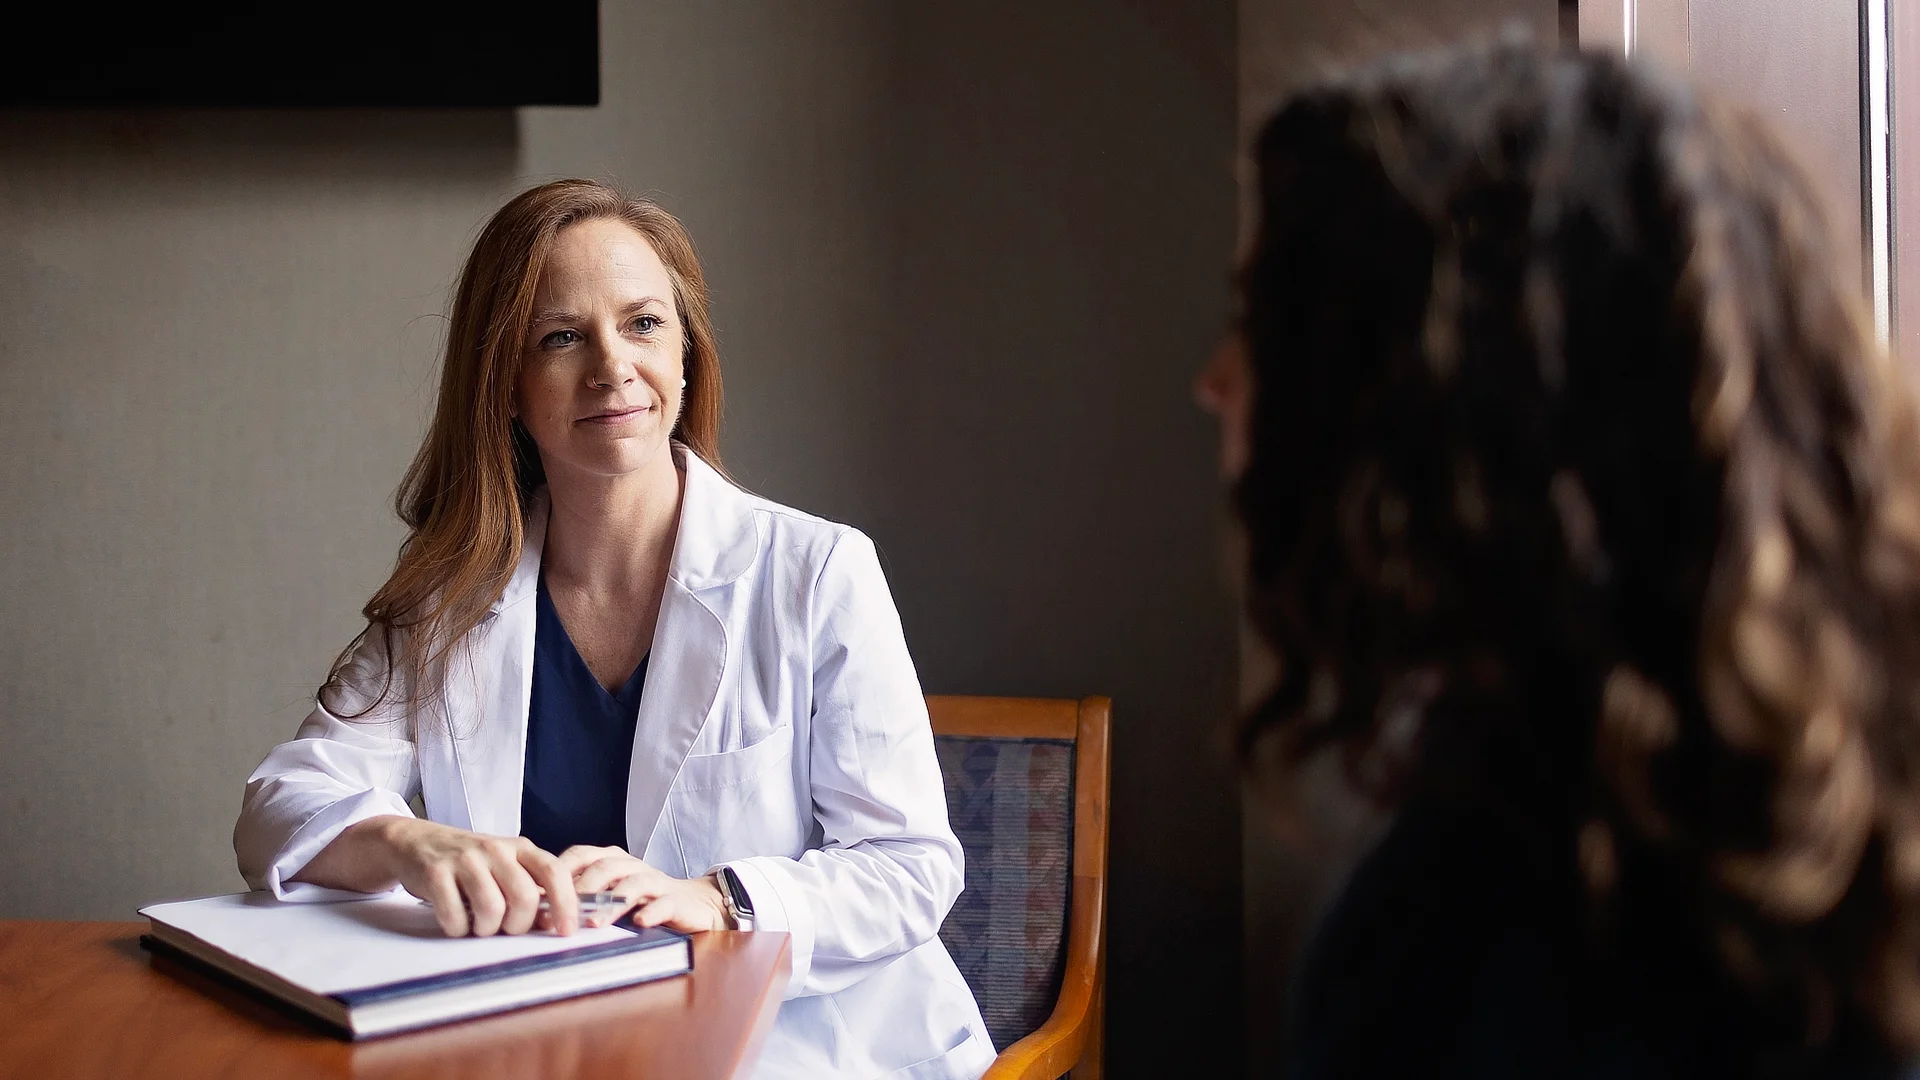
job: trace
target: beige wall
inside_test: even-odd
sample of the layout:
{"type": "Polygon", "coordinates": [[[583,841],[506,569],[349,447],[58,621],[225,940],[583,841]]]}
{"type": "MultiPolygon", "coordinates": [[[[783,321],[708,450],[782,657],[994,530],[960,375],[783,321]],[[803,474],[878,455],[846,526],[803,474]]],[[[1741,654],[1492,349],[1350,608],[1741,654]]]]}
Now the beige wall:
{"type": "Polygon", "coordinates": [[[519,168],[511,114],[447,117],[386,115],[71,114],[0,119],[0,457],[10,464],[0,485],[0,657],[0,780],[6,823],[0,842],[0,916],[124,917],[140,901],[227,889],[237,884],[227,833],[242,779],[277,733],[290,732],[328,661],[354,631],[354,611],[390,562],[399,534],[381,503],[409,456],[428,398],[441,299],[464,240],[519,168]]]}
{"type": "MultiPolygon", "coordinates": [[[[303,715],[331,657],[358,628],[357,609],[386,573],[401,534],[387,504],[430,408],[447,289],[480,222],[527,182],[583,171],[659,190],[686,218],[710,259],[738,397],[729,441],[748,475],[784,487],[771,463],[800,440],[796,428],[752,423],[784,389],[845,380],[846,367],[877,362],[877,347],[860,339],[858,297],[879,279],[878,228],[858,212],[859,185],[881,143],[863,115],[877,88],[861,66],[891,30],[857,9],[722,20],[688,4],[647,11],[605,4],[605,106],[596,110],[66,113],[0,117],[0,459],[10,462],[0,523],[0,589],[11,615],[0,629],[0,716],[7,815],[0,915],[125,915],[139,901],[236,887],[228,834],[244,775],[303,715]],[[792,274],[799,248],[812,248],[810,273],[792,274]],[[804,321],[804,349],[780,347],[804,321]],[[776,159],[798,153],[805,166],[781,171],[776,159]],[[855,289],[830,288],[833,275],[853,275],[855,289]]],[[[825,474],[845,464],[831,437],[791,456],[825,474]]],[[[842,431],[852,417],[822,393],[820,431],[842,431]]]]}
{"type": "Polygon", "coordinates": [[[1233,225],[1234,11],[1229,1],[1129,0],[1108,5],[608,2],[602,4],[603,105],[596,109],[442,112],[174,112],[0,115],[0,596],[0,916],[125,918],[143,901],[239,888],[228,838],[244,775],[295,724],[401,539],[387,503],[427,416],[446,290],[484,215],[528,182],[580,172],[660,192],[699,241],[712,283],[729,390],[727,461],[757,491],[866,528],[878,540],[925,683],[931,691],[1115,696],[1111,1008],[1115,1075],[1145,1075],[1174,1030],[1201,1044],[1199,1067],[1233,1063],[1238,953],[1187,928],[1233,926],[1238,914],[1238,811],[1214,735],[1232,700],[1233,624],[1220,585],[1208,425],[1192,406],[1187,384],[1222,325],[1233,225]]]}

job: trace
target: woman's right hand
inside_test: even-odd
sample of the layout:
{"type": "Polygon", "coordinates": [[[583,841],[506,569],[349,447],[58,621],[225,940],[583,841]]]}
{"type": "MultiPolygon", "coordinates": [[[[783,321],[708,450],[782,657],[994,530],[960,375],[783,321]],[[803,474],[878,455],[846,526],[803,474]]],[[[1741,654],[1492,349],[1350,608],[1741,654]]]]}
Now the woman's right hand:
{"type": "Polygon", "coordinates": [[[522,837],[492,836],[412,817],[385,815],[363,820],[347,828],[302,869],[294,880],[373,893],[397,884],[432,906],[438,923],[447,936],[522,934],[539,925],[566,936],[578,926],[578,905],[571,877],[556,857],[522,837]],[[544,919],[539,907],[544,893],[551,910],[544,919]]]}

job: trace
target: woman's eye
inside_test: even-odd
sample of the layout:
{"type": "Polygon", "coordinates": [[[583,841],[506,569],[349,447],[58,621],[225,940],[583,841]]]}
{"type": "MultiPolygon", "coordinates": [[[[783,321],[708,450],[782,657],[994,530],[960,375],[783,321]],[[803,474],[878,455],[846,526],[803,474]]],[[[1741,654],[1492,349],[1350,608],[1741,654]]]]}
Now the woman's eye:
{"type": "Polygon", "coordinates": [[[568,329],[562,329],[551,333],[545,336],[541,342],[542,347],[556,347],[574,343],[580,338],[576,331],[568,329]]]}
{"type": "Polygon", "coordinates": [[[651,333],[661,325],[662,321],[659,317],[652,315],[641,315],[635,319],[633,325],[640,333],[651,333]]]}

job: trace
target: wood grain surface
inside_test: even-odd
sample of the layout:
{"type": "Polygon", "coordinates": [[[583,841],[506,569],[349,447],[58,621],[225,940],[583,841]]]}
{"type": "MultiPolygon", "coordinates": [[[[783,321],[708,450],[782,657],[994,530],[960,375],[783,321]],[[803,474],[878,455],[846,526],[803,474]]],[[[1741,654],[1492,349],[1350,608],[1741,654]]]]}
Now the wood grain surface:
{"type": "Polygon", "coordinates": [[[348,1044],[262,997],[142,951],[136,942],[146,923],[0,921],[0,1077],[40,1080],[75,1077],[290,1078],[408,1078],[412,1080],[488,1080],[509,1077],[596,1077],[724,1078],[747,1074],[782,999],[791,963],[787,934],[712,932],[694,937],[694,974],[371,1042],[348,1044]]]}

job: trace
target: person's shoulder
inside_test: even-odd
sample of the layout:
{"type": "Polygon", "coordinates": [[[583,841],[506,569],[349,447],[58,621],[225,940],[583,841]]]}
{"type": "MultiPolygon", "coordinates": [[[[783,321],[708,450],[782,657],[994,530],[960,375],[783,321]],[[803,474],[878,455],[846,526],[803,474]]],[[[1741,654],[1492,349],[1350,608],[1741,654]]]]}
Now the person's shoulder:
{"type": "Polygon", "coordinates": [[[859,531],[852,526],[776,502],[770,498],[743,490],[741,494],[751,511],[770,528],[792,536],[820,536],[836,538],[846,533],[859,531]]]}
{"type": "Polygon", "coordinates": [[[786,505],[756,494],[743,493],[753,514],[759,523],[763,550],[799,560],[816,568],[821,567],[838,548],[851,545],[871,546],[871,541],[856,527],[786,505]]]}
{"type": "Polygon", "coordinates": [[[688,454],[690,480],[697,474],[704,514],[712,514],[715,523],[710,526],[756,548],[755,560],[764,566],[777,565],[789,571],[788,577],[803,577],[818,583],[833,565],[857,579],[879,572],[879,553],[873,541],[857,527],[790,506],[753,491],[709,465],[694,466],[688,454]],[[750,532],[743,527],[748,520],[753,524],[750,532]]]}

